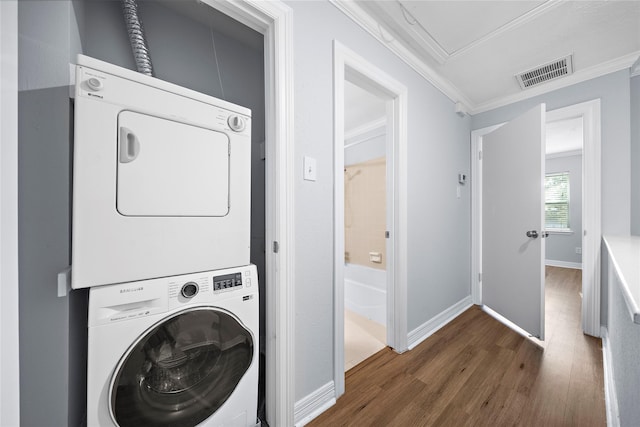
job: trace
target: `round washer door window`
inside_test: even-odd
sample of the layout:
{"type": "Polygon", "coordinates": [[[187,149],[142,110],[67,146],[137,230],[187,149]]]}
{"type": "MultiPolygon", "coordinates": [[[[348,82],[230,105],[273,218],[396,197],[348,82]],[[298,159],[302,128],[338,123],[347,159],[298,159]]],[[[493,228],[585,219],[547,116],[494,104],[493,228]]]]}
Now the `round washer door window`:
{"type": "Polygon", "coordinates": [[[229,397],[251,364],[254,349],[252,335],[235,316],[223,310],[210,308],[198,308],[180,312],[151,328],[122,358],[112,380],[110,395],[111,413],[116,423],[121,427],[149,425],[169,425],[173,427],[192,427],[202,422],[218,410],[229,397]]]}

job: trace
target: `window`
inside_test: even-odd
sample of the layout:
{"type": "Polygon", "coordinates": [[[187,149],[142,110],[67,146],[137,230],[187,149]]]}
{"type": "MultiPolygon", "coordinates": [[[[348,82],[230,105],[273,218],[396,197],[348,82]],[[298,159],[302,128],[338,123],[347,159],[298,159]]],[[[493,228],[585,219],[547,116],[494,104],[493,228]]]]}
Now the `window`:
{"type": "Polygon", "coordinates": [[[545,228],[548,230],[569,230],[570,226],[569,221],[569,204],[570,200],[569,191],[569,172],[554,173],[545,175],[545,228]]]}

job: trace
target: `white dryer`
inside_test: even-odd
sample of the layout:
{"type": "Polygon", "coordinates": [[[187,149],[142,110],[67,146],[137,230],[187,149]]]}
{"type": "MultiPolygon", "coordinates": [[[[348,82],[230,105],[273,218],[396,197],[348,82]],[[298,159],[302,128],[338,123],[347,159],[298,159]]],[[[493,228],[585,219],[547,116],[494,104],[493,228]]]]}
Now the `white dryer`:
{"type": "Polygon", "coordinates": [[[243,267],[91,288],[89,302],[87,419],[88,427],[167,425],[175,427],[212,426],[255,427],[257,419],[258,367],[258,280],[255,265],[243,267]]]}
{"type": "Polygon", "coordinates": [[[80,288],[126,282],[249,264],[250,228],[251,110],[173,84],[79,54],[76,70],[75,100],[72,241],[72,288],[80,288]]]}

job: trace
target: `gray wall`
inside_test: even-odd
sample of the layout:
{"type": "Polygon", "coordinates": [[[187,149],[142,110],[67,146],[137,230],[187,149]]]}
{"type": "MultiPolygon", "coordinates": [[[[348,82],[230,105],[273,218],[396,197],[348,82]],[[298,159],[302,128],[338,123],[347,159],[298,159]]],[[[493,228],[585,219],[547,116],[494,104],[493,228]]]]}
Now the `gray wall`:
{"type": "MultiPolygon", "coordinates": [[[[609,286],[608,327],[612,363],[620,420],[620,425],[624,427],[637,426],[640,418],[640,375],[640,365],[637,360],[640,353],[640,325],[633,323],[617,278],[609,286]]],[[[606,246],[603,245],[603,252],[607,251],[606,246]]]]}
{"type": "Polygon", "coordinates": [[[392,77],[408,86],[408,260],[408,330],[416,328],[470,294],[470,200],[468,188],[464,188],[461,199],[456,198],[457,172],[469,173],[469,144],[470,118],[459,118],[454,112],[454,104],[378,42],[328,2],[289,1],[294,14],[294,57],[295,149],[296,169],[295,198],[295,356],[295,399],[299,400],[333,379],[333,261],[333,216],[333,39],[338,40],[392,77]],[[317,158],[317,182],[302,181],[302,156],[317,158]]]}
{"type": "Polygon", "coordinates": [[[635,235],[640,235],[640,75],[631,78],[630,82],[631,88],[631,233],[635,235]]]}
{"type": "Polygon", "coordinates": [[[569,222],[572,233],[570,234],[551,233],[545,242],[546,256],[547,260],[582,264],[582,256],[574,251],[576,247],[582,247],[582,155],[550,158],[546,158],[546,173],[563,172],[569,172],[570,204],[569,210],[570,214],[569,222]]]}
{"type": "MultiPolygon", "coordinates": [[[[630,82],[628,70],[622,70],[529,99],[473,116],[472,121],[472,129],[478,129],[510,120],[540,103],[546,103],[547,111],[599,98],[601,102],[601,170],[602,181],[601,194],[602,218],[602,234],[630,234],[631,187],[630,148],[630,82]]],[[[601,312],[605,312],[607,308],[608,290],[607,277],[601,274],[601,312]]],[[[606,322],[606,318],[601,316],[602,322],[606,322]]]]}
{"type": "Polygon", "coordinates": [[[27,426],[53,426],[79,425],[83,415],[86,392],[84,385],[84,365],[86,346],[86,292],[76,292],[73,296],[57,298],[57,274],[70,264],[70,240],[71,120],[72,114],[67,85],[69,80],[69,61],[80,49],[80,32],[75,9],[79,4],[68,1],[19,1],[19,134],[19,275],[20,387],[20,424],[27,426]]]}

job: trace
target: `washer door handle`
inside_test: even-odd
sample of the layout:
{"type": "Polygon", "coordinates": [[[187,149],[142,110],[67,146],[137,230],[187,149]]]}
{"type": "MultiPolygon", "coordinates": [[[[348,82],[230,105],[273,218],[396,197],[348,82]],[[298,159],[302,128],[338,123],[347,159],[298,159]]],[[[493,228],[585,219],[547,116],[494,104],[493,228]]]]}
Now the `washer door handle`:
{"type": "Polygon", "coordinates": [[[129,129],[125,127],[120,127],[120,154],[119,158],[121,163],[127,163],[131,162],[136,159],[139,153],[140,149],[140,144],[138,139],[136,135],[129,129]]]}

